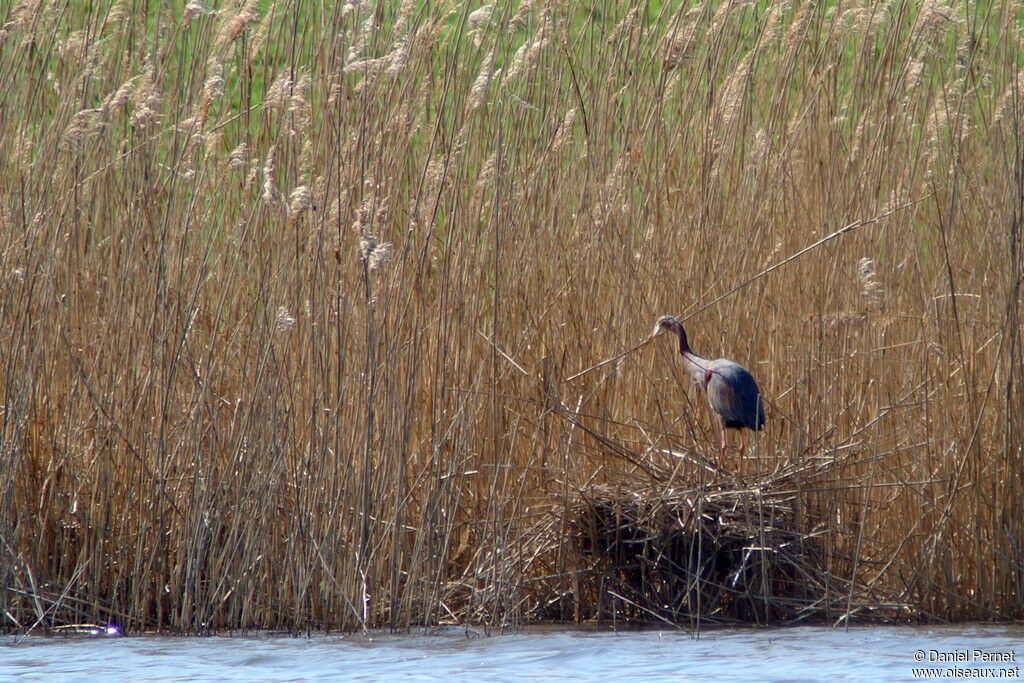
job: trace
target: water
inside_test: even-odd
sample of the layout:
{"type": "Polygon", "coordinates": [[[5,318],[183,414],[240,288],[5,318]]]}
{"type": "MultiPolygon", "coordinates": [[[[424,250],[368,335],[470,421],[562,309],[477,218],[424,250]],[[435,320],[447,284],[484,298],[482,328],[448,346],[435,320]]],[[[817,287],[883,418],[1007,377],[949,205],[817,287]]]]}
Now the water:
{"type": "MultiPolygon", "coordinates": [[[[263,635],[248,637],[135,637],[95,638],[29,637],[18,645],[13,637],[0,638],[0,680],[91,681],[110,679],[253,681],[402,680],[424,681],[585,680],[607,681],[625,679],[687,681],[724,680],[810,681],[827,680],[864,681],[914,680],[914,668],[931,666],[949,678],[949,669],[990,669],[998,676],[1020,679],[1019,661],[1024,657],[1024,626],[951,626],[947,627],[854,627],[847,631],[810,627],[770,630],[739,629],[704,632],[698,640],[677,632],[640,631],[612,633],[577,630],[532,629],[515,635],[467,638],[463,629],[443,629],[432,635],[313,636],[309,638],[263,635]],[[1014,661],[1002,663],[976,661],[948,662],[926,661],[959,656],[976,659],[973,650],[1012,657],[1014,661]]],[[[966,676],[986,676],[978,672],[966,676]]]]}

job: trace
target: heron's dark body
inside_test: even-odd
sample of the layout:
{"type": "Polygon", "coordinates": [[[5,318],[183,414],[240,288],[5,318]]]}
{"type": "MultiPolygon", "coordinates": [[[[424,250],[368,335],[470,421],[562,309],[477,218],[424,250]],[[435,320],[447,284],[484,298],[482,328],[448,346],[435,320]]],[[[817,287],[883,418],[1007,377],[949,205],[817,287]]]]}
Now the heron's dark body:
{"type": "Polygon", "coordinates": [[[761,431],[765,423],[765,413],[758,386],[754,378],[745,368],[734,362],[726,359],[720,359],[709,362],[705,377],[708,380],[705,387],[710,405],[720,416],[725,428],[738,429],[746,428],[755,431],[761,431]]]}

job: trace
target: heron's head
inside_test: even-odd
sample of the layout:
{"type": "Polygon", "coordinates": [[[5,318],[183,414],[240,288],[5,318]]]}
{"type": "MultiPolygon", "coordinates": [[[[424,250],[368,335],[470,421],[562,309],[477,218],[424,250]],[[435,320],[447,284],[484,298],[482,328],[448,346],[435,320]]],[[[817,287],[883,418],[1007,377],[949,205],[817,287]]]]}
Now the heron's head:
{"type": "Polygon", "coordinates": [[[682,326],[678,319],[670,315],[663,315],[657,321],[651,336],[657,336],[666,331],[670,331],[679,334],[682,329],[682,326]]]}

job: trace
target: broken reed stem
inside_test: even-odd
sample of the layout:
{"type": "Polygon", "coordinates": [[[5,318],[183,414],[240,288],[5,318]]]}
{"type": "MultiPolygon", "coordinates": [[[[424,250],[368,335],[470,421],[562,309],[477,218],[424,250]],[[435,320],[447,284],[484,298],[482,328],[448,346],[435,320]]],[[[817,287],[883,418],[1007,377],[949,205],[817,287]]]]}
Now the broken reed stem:
{"type": "MultiPolygon", "coordinates": [[[[682,317],[683,322],[706,310],[787,264],[840,236],[850,232],[857,228],[877,222],[924,200],[931,195],[926,195],[869,219],[856,221],[845,226],[752,276],[716,298],[682,317]]],[[[622,358],[647,345],[654,337],[649,338],[625,351],[576,373],[569,377],[564,381],[571,381],[622,358]]]]}
{"type": "Polygon", "coordinates": [[[848,224],[800,250],[788,257],[768,267],[743,281],[729,290],[682,317],[683,322],[701,313],[773,272],[806,254],[841,236],[861,227],[878,222],[896,213],[921,202],[930,197],[932,193],[923,196],[871,218],[859,220],[848,224]]]}
{"type": "Polygon", "coordinates": [[[652,341],[654,337],[652,336],[637,344],[627,350],[589,367],[570,376],[564,381],[571,381],[580,377],[594,370],[598,369],[627,356],[645,346],[652,341]]]}

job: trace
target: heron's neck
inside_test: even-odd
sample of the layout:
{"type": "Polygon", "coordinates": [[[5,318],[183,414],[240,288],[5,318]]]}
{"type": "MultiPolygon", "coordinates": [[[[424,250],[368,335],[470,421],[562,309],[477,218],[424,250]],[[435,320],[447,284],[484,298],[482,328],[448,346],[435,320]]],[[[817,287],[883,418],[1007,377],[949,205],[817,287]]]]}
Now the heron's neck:
{"type": "Polygon", "coordinates": [[[703,384],[705,373],[708,361],[694,353],[690,348],[684,330],[680,334],[680,353],[683,359],[684,367],[695,383],[703,384]]]}
{"type": "Polygon", "coordinates": [[[678,330],[679,343],[680,353],[685,357],[688,353],[692,353],[690,348],[685,330],[680,327],[678,330]]]}

